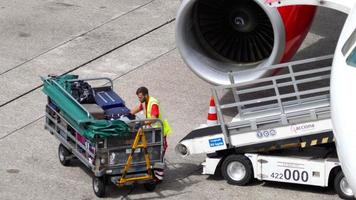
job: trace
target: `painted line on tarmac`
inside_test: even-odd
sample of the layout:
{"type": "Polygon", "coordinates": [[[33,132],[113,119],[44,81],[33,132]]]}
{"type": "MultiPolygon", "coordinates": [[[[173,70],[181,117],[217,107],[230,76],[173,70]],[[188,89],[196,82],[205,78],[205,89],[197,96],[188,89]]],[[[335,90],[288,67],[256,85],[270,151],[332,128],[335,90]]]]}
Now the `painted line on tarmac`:
{"type": "Polygon", "coordinates": [[[21,127],[14,130],[5,135],[0,138],[0,141],[13,134],[18,131],[23,129],[35,123],[41,119],[44,118],[44,115],[43,115],[38,118],[26,124],[21,127]]]}
{"type": "MultiPolygon", "coordinates": [[[[165,52],[150,60],[132,69],[125,73],[114,78],[111,80],[115,81],[143,67],[146,65],[151,63],[166,55],[167,55],[177,49],[176,48],[176,47],[165,52]]],[[[12,135],[21,130],[31,125],[44,118],[44,114],[36,119],[14,130],[8,133],[0,138],[0,142],[4,139],[11,135],[12,135]]],[[[42,86],[41,84],[40,88],[42,86]]],[[[38,86],[37,90],[39,88],[38,86]]],[[[105,83],[104,85],[106,85],[105,83]]]]}
{"type": "MultiPolygon", "coordinates": [[[[70,70],[60,75],[64,75],[72,72],[78,69],[83,67],[88,64],[105,56],[113,52],[114,51],[119,49],[141,38],[163,27],[170,24],[175,21],[175,18],[173,18],[158,26],[136,37],[114,48],[94,58],[89,60],[70,70]]],[[[42,87],[44,85],[42,84],[38,86],[16,97],[0,105],[0,108],[21,98],[29,94],[42,87]]]]}
{"type": "MultiPolygon", "coordinates": [[[[167,55],[177,49],[176,48],[175,46],[174,48],[173,48],[162,54],[157,57],[154,58],[130,70],[114,78],[111,80],[115,81],[130,73],[135,71],[139,69],[145,65],[153,62],[166,55],[167,55]]],[[[105,85],[108,84],[107,82],[105,85]]]]}
{"type": "Polygon", "coordinates": [[[66,41],[62,42],[57,45],[46,50],[37,55],[5,71],[1,73],[0,72],[0,76],[5,74],[15,69],[20,67],[25,64],[32,61],[37,58],[49,52],[66,44],[72,41],[89,33],[103,26],[120,18],[137,10],[150,4],[156,0],[152,0],[127,12],[113,18],[91,29],[83,33],[81,33],[66,41]]]}

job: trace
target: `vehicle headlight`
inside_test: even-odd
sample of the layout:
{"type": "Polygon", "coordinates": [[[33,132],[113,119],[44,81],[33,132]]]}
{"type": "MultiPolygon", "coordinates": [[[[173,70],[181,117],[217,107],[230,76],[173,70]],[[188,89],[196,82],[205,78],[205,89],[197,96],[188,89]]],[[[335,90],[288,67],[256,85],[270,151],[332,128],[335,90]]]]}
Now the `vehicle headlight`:
{"type": "Polygon", "coordinates": [[[186,146],[182,144],[178,144],[175,149],[177,153],[182,154],[180,155],[184,157],[189,155],[189,151],[186,146]]]}

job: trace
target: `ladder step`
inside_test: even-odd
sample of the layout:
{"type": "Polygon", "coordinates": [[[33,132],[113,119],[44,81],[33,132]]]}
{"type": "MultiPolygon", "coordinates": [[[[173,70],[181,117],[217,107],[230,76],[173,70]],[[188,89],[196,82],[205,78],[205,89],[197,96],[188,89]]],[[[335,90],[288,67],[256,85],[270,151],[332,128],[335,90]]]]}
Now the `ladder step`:
{"type": "Polygon", "coordinates": [[[146,176],[142,176],[127,178],[123,179],[118,181],[119,186],[120,185],[124,184],[128,182],[138,181],[142,181],[149,180],[153,179],[153,177],[149,175],[144,175],[146,176]]]}

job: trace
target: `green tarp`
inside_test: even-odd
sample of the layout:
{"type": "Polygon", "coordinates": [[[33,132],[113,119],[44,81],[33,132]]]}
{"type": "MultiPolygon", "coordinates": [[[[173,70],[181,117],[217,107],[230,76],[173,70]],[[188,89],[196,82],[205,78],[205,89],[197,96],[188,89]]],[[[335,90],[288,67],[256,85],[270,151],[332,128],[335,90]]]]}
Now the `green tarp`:
{"type": "Polygon", "coordinates": [[[68,80],[78,79],[76,75],[64,75],[59,77],[53,77],[43,78],[44,85],[42,90],[59,108],[61,113],[70,124],[81,134],[87,138],[92,139],[96,135],[100,137],[117,136],[127,136],[129,133],[129,129],[128,125],[124,122],[120,120],[98,120],[94,119],[92,115],[88,114],[86,110],[70,95],[70,84],[68,80]]]}

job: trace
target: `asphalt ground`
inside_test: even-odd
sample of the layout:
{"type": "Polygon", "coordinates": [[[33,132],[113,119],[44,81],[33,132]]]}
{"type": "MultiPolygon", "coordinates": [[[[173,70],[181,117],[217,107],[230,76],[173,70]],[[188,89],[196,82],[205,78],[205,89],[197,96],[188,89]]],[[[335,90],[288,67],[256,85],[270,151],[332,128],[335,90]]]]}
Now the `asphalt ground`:
{"type": "MultiPolygon", "coordinates": [[[[201,175],[202,170],[200,163],[204,161],[204,154],[183,159],[173,151],[178,141],[200,124],[205,123],[208,109],[211,85],[198,78],[185,65],[176,49],[174,32],[176,11],[180,3],[180,0],[122,0],[74,1],[43,1],[39,0],[19,1],[8,1],[0,0],[0,158],[0,199],[97,199],[92,190],[91,173],[79,161],[75,161],[71,167],[63,167],[59,162],[57,156],[58,141],[44,129],[44,107],[47,99],[41,91],[40,77],[49,74],[59,74],[71,73],[86,77],[106,76],[114,79],[115,90],[126,102],[129,107],[137,105],[136,89],[143,85],[149,88],[151,94],[160,100],[174,131],[169,138],[169,147],[166,157],[167,167],[165,180],[154,192],[148,193],[139,185],[121,188],[111,186],[108,190],[109,199],[125,198],[130,199],[276,199],[339,199],[332,189],[300,185],[255,181],[250,185],[243,187],[228,185],[221,177],[201,175]]],[[[333,53],[345,16],[339,13],[326,9],[319,9],[311,30],[294,59],[301,59],[333,53]]]]}

